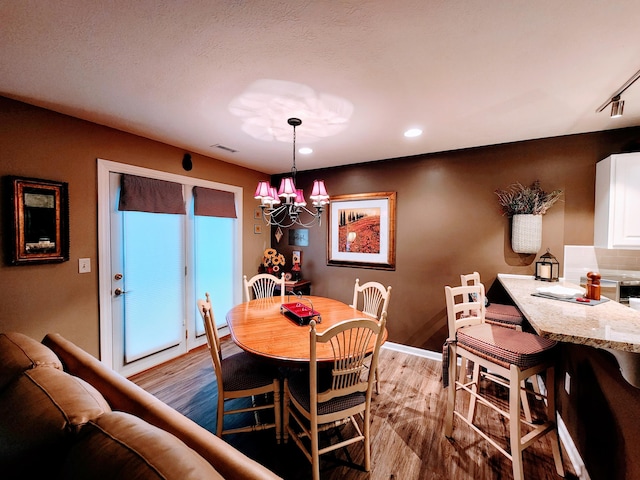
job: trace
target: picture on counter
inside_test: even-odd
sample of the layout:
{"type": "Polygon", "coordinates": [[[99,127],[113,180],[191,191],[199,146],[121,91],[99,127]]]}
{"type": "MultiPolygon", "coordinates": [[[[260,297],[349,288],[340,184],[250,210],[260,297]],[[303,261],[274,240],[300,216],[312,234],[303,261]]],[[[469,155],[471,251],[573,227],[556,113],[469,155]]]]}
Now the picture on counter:
{"type": "Polygon", "coordinates": [[[29,178],[5,177],[4,189],[7,193],[5,199],[8,216],[13,218],[8,226],[10,231],[6,241],[7,251],[7,262],[12,265],[23,265],[41,263],[61,262],[69,260],[68,197],[67,183],[29,178]]]}
{"type": "Polygon", "coordinates": [[[329,213],[329,224],[328,265],[345,266],[393,270],[395,266],[395,192],[385,192],[337,196],[331,198],[329,213]]]}

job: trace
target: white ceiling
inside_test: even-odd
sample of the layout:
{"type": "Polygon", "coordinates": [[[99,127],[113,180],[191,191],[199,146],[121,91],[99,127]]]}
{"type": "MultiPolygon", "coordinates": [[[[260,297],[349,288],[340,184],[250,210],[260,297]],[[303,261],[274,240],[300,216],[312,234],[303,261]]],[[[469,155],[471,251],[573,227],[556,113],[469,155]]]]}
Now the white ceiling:
{"type": "Polygon", "coordinates": [[[640,80],[624,93],[625,115],[617,120],[609,118],[609,107],[599,114],[594,111],[640,69],[640,3],[636,0],[464,0],[283,0],[277,1],[65,0],[36,2],[0,0],[0,94],[118,129],[268,173],[287,172],[291,165],[291,128],[285,123],[289,116],[299,116],[304,123],[297,129],[298,147],[310,145],[315,153],[296,157],[298,170],[303,170],[500,143],[640,125],[640,80]],[[255,84],[268,86],[267,91],[255,92],[241,105],[259,108],[264,119],[252,114],[253,124],[229,110],[255,84]],[[254,138],[257,127],[267,127],[262,136],[278,129],[283,141],[254,138]],[[409,127],[421,127],[425,134],[409,140],[401,134],[409,127]],[[215,143],[238,151],[231,153],[216,147],[215,143]]]}

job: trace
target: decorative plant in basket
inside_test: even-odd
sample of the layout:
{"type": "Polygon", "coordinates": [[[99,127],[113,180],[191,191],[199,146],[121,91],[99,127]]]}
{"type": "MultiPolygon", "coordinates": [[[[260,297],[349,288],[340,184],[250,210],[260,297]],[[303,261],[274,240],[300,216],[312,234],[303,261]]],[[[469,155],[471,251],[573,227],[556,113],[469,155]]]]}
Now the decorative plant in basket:
{"type": "Polygon", "coordinates": [[[557,202],[562,194],[562,190],[558,189],[550,192],[545,192],[540,185],[540,181],[536,180],[529,187],[516,182],[505,189],[499,189],[495,191],[501,208],[502,214],[513,218],[512,231],[512,250],[517,253],[537,253],[541,246],[542,215],[557,202]]]}

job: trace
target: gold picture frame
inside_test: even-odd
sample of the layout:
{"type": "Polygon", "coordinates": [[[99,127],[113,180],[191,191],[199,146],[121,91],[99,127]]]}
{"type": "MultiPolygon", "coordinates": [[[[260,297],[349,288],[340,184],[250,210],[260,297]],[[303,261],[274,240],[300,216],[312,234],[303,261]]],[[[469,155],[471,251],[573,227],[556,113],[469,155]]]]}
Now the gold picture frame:
{"type": "Polygon", "coordinates": [[[396,245],[395,241],[396,225],[396,192],[379,192],[333,196],[330,200],[328,218],[329,223],[328,230],[327,265],[388,270],[395,270],[395,255],[396,245]]]}
{"type": "Polygon", "coordinates": [[[68,184],[64,182],[10,176],[4,178],[6,210],[11,221],[7,222],[8,232],[5,243],[7,263],[11,265],[23,265],[43,263],[63,262],[69,260],[69,229],[68,184]]]}

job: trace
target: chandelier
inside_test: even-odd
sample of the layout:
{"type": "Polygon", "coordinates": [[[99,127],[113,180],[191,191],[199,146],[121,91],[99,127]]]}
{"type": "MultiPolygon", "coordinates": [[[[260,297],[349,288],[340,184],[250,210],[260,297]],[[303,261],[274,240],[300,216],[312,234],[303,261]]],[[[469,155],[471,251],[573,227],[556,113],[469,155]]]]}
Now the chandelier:
{"type": "Polygon", "coordinates": [[[302,121],[297,118],[289,118],[287,122],[293,127],[293,164],[291,170],[291,176],[283,178],[277,191],[268,181],[259,181],[253,198],[260,200],[260,206],[264,220],[267,225],[276,226],[287,228],[297,224],[304,227],[310,227],[316,223],[320,226],[324,207],[330,202],[323,180],[314,180],[310,198],[315,211],[306,208],[307,204],[302,189],[297,189],[295,182],[297,172],[295,155],[296,151],[296,127],[301,125],[302,121]]]}

